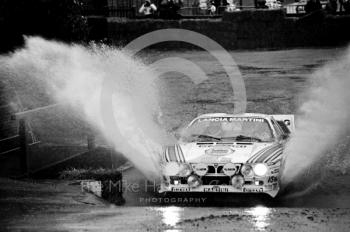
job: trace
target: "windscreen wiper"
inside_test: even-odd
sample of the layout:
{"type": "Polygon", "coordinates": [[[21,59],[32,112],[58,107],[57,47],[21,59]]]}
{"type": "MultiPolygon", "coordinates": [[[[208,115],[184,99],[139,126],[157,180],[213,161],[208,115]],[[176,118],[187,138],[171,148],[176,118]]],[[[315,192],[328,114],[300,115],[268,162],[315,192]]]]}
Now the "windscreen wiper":
{"type": "Polygon", "coordinates": [[[263,142],[262,141],[260,138],[247,136],[241,135],[239,135],[234,139],[239,140],[255,140],[259,142],[263,142]]]}
{"type": "Polygon", "coordinates": [[[199,138],[209,139],[213,139],[219,141],[221,140],[221,138],[208,135],[202,134],[192,134],[191,136],[199,138]]]}
{"type": "Polygon", "coordinates": [[[263,141],[259,138],[255,137],[251,137],[242,135],[239,135],[235,137],[224,137],[221,139],[234,139],[238,141],[245,140],[254,140],[260,142],[261,142],[263,141]]]}

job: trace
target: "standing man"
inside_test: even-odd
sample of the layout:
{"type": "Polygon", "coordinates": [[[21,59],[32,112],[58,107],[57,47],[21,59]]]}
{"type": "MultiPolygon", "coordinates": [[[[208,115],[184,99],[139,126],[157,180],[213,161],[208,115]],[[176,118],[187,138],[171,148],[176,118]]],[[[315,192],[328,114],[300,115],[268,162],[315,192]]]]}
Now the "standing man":
{"type": "Polygon", "coordinates": [[[152,17],[153,17],[153,15],[157,10],[157,8],[153,3],[152,4],[150,0],[145,0],[144,4],[142,4],[139,10],[139,13],[142,14],[143,14],[143,16],[147,18],[152,17]]]}
{"type": "Polygon", "coordinates": [[[339,0],[339,12],[343,12],[344,10],[344,0],[339,0]]]}
{"type": "Polygon", "coordinates": [[[199,4],[200,12],[201,15],[206,15],[208,10],[208,0],[199,0],[199,4]]]}

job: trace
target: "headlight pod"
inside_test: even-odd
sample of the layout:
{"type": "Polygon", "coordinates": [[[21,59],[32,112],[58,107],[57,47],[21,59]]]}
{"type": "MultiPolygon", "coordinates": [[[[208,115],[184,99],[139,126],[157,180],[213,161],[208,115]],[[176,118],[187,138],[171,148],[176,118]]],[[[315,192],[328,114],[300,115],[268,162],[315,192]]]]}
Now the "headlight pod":
{"type": "Polygon", "coordinates": [[[232,176],[236,173],[237,169],[235,164],[231,163],[226,163],[223,167],[223,171],[225,175],[230,176],[232,176]]]}
{"type": "Polygon", "coordinates": [[[193,188],[195,188],[201,185],[202,182],[201,181],[199,177],[195,175],[190,175],[187,180],[188,185],[193,188]]]}
{"type": "Polygon", "coordinates": [[[208,165],[206,164],[200,163],[195,165],[194,164],[193,169],[196,175],[197,174],[199,176],[203,176],[207,174],[208,170],[208,165]]]}
{"type": "Polygon", "coordinates": [[[170,162],[165,164],[163,171],[163,174],[169,176],[174,176],[179,175],[177,176],[185,177],[189,176],[192,172],[192,169],[190,165],[188,164],[174,162],[170,162]]]}
{"type": "Polygon", "coordinates": [[[261,177],[266,175],[268,171],[268,167],[264,164],[263,163],[259,163],[255,165],[254,166],[253,170],[255,174],[256,175],[261,177]]]}
{"type": "Polygon", "coordinates": [[[253,177],[254,174],[252,166],[248,164],[244,164],[246,165],[243,165],[241,169],[241,173],[246,177],[253,177]]]}
{"type": "Polygon", "coordinates": [[[231,183],[234,188],[238,189],[242,189],[243,186],[245,182],[244,179],[244,177],[240,175],[236,175],[231,178],[231,183]]]}

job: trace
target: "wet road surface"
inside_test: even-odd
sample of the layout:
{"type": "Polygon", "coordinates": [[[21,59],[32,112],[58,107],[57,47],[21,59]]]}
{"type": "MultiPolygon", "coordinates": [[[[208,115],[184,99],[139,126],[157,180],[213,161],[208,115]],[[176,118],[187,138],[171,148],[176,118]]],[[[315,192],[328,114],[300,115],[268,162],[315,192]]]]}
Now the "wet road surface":
{"type": "Polygon", "coordinates": [[[72,185],[67,182],[49,180],[37,182],[26,181],[24,182],[1,179],[0,196],[0,231],[7,231],[349,231],[350,225],[350,208],[348,204],[334,205],[336,196],[324,195],[316,195],[312,201],[308,201],[309,197],[289,198],[276,201],[263,197],[240,195],[204,195],[196,196],[192,195],[170,196],[161,196],[153,192],[152,183],[145,187],[142,175],[136,169],[129,169],[124,173],[125,183],[139,183],[133,187],[133,191],[125,191],[126,204],[122,206],[114,206],[97,198],[90,194],[82,193],[78,185],[72,185]],[[327,206],[327,202],[332,204],[327,206]]]}

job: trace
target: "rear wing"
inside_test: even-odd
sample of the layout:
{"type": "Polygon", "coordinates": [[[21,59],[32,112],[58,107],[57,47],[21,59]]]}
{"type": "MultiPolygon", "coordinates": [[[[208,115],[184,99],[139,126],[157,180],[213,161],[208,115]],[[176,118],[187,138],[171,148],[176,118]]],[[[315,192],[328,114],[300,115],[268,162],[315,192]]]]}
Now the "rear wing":
{"type": "Polygon", "coordinates": [[[271,115],[278,123],[283,130],[288,133],[288,131],[289,129],[289,133],[294,133],[295,129],[295,119],[294,115],[285,115],[281,114],[279,115],[271,115]],[[288,130],[286,130],[287,128],[288,130]]]}

